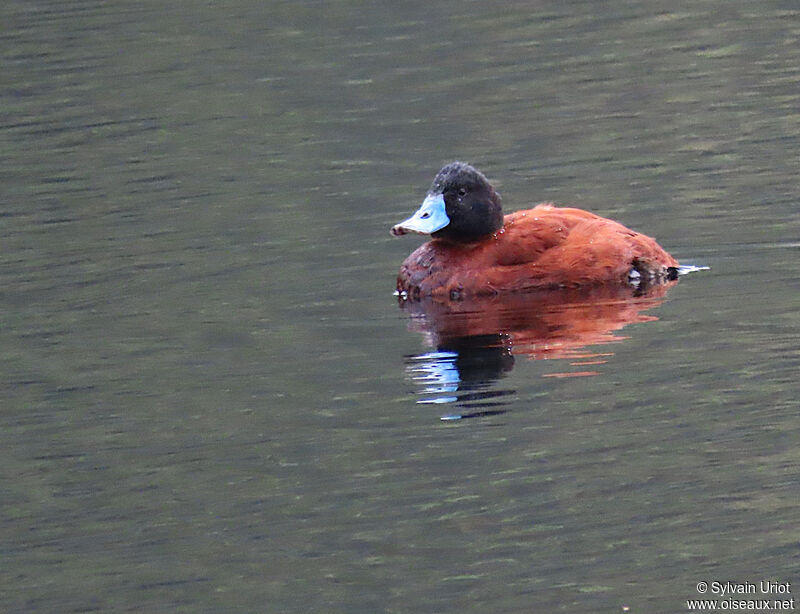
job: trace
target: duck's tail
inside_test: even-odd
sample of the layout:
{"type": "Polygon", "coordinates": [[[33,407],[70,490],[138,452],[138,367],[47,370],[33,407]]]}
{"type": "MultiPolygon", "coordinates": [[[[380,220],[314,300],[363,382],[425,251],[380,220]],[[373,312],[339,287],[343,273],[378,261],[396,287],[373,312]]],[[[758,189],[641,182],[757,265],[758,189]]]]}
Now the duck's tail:
{"type": "Polygon", "coordinates": [[[684,275],[700,271],[710,270],[710,266],[694,265],[680,265],[677,267],[673,267],[676,276],[679,275],[684,275]]]}

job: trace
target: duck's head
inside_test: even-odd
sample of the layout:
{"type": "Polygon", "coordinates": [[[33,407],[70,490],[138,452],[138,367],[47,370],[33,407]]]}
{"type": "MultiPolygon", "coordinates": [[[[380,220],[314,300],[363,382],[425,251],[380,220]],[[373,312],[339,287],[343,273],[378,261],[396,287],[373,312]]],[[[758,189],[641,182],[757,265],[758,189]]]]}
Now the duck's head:
{"type": "Polygon", "coordinates": [[[430,235],[435,238],[462,243],[472,243],[480,240],[502,228],[503,224],[503,216],[500,198],[483,174],[468,164],[460,162],[453,162],[444,166],[435,177],[426,197],[419,209],[412,217],[394,226],[390,232],[396,237],[411,232],[430,235]]]}

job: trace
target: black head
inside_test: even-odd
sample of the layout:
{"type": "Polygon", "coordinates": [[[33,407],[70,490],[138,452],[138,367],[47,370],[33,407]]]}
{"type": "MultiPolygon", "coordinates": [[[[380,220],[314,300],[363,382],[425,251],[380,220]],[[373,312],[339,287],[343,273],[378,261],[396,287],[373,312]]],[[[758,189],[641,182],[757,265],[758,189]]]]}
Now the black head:
{"type": "Polygon", "coordinates": [[[415,215],[392,229],[392,234],[399,235],[411,232],[430,234],[434,238],[463,243],[475,242],[499,230],[503,225],[503,216],[500,198],[483,174],[470,165],[462,162],[452,162],[441,169],[434,179],[424,203],[415,215]]]}
{"type": "Polygon", "coordinates": [[[482,173],[470,165],[462,162],[453,162],[443,167],[435,177],[428,193],[430,195],[441,194],[444,198],[446,213],[450,220],[449,225],[431,234],[435,238],[459,242],[474,242],[491,234],[503,227],[503,216],[500,197],[482,173]]]}

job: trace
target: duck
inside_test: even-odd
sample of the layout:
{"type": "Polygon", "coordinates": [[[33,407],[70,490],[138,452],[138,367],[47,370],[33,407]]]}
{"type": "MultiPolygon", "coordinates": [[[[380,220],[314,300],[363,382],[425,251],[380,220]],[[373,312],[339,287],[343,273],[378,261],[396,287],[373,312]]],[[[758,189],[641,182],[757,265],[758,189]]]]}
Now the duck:
{"type": "Polygon", "coordinates": [[[432,239],[412,252],[401,265],[396,284],[397,294],[404,299],[434,298],[451,300],[490,295],[544,290],[573,289],[610,284],[644,286],[672,281],[677,278],[679,263],[652,238],[628,228],[620,223],[581,209],[542,203],[532,208],[504,215],[500,195],[481,172],[469,164],[456,161],[445,165],[436,175],[419,209],[409,218],[391,227],[391,235],[398,236],[413,233],[430,235],[432,239]]]}

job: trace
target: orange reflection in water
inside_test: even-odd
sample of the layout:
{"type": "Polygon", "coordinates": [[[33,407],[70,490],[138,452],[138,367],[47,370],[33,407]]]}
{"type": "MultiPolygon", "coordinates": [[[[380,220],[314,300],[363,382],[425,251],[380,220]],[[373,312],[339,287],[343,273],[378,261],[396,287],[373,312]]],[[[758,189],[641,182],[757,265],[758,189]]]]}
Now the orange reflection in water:
{"type": "Polygon", "coordinates": [[[510,370],[509,357],[523,355],[533,359],[565,359],[572,368],[560,373],[547,373],[544,377],[577,377],[598,375],[596,367],[608,361],[615,354],[607,348],[588,351],[588,347],[620,342],[627,338],[617,332],[629,324],[653,321],[659,319],[644,312],[660,304],[669,288],[677,281],[644,289],[629,287],[600,287],[582,290],[569,290],[487,297],[459,301],[439,302],[431,300],[415,301],[401,301],[401,306],[410,316],[409,329],[424,334],[428,344],[439,351],[448,351],[463,354],[493,347],[502,356],[506,356],[504,371],[510,370]]]}

